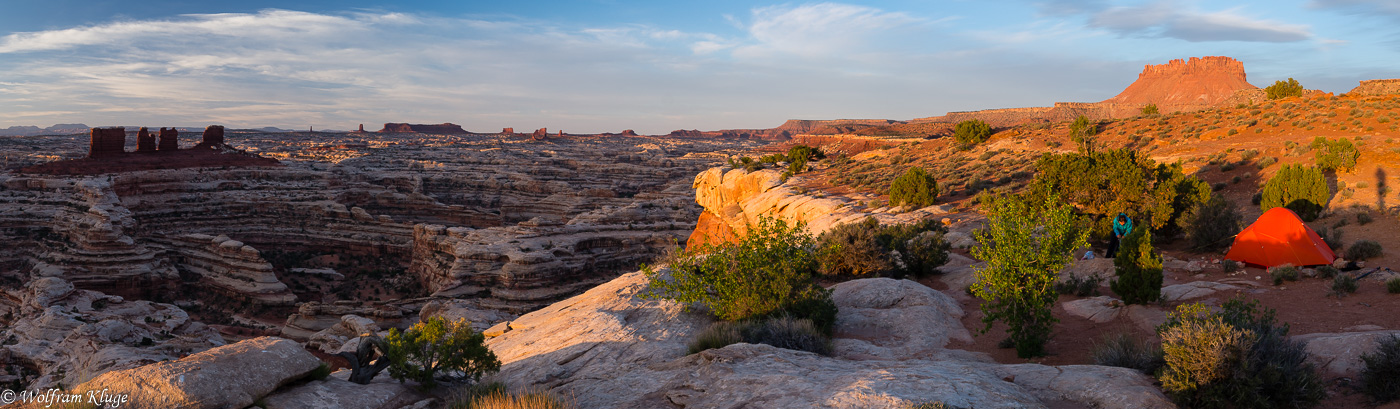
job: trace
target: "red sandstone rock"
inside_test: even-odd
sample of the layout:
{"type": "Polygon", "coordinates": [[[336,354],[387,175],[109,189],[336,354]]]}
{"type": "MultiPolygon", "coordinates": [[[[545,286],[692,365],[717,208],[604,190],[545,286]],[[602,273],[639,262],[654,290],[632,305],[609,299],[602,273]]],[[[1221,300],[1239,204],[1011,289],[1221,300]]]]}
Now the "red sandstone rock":
{"type": "MultiPolygon", "coordinates": [[[[1118,95],[1102,102],[1125,104],[1156,104],[1160,107],[1183,105],[1219,105],[1234,95],[1237,91],[1257,88],[1247,82],[1242,62],[1228,57],[1215,56],[1211,57],[1193,57],[1186,61],[1178,59],[1159,65],[1147,65],[1137,80],[1118,95]]],[[[1163,113],[1173,110],[1162,109],[1163,113]]]]}
{"type": "Polygon", "coordinates": [[[631,129],[626,129],[628,130],[624,130],[621,134],[623,136],[638,136],[638,135],[635,131],[631,129]]]}
{"type": "Polygon", "coordinates": [[[512,127],[507,127],[502,129],[501,133],[503,134],[510,135],[514,134],[514,131],[512,127]]]}
{"type": "Polygon", "coordinates": [[[178,130],[171,128],[169,129],[162,127],[159,132],[159,142],[158,151],[178,151],[178,130]]]}
{"type": "Polygon", "coordinates": [[[155,136],[150,133],[147,127],[140,127],[138,133],[138,147],[137,152],[152,152],[156,151],[156,145],[155,136]]]}
{"type": "Polygon", "coordinates": [[[224,127],[220,125],[212,125],[207,127],[203,134],[203,139],[199,146],[216,146],[224,144],[224,127]]]}
{"type": "Polygon", "coordinates": [[[114,128],[92,128],[90,136],[90,158],[116,156],[124,153],[124,148],[126,133],[124,127],[116,127],[114,128]]]}
{"type": "Polygon", "coordinates": [[[398,123],[386,123],[379,133],[423,133],[446,134],[464,134],[468,133],[458,125],[450,123],[446,123],[433,125],[398,123]]]}
{"type": "Polygon", "coordinates": [[[1350,96],[1365,95],[1393,95],[1400,94],[1400,79],[1378,79],[1374,80],[1362,80],[1357,87],[1347,92],[1346,95],[1350,96]]]}
{"type": "Polygon", "coordinates": [[[540,128],[532,133],[531,138],[535,140],[540,140],[545,139],[548,135],[547,128],[540,128]]]}

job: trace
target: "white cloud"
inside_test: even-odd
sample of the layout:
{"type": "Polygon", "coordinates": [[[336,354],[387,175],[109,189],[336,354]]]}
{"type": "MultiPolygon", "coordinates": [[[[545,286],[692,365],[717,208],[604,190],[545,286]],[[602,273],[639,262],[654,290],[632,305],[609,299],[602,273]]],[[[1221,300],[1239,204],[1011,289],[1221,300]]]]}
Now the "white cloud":
{"type": "Polygon", "coordinates": [[[825,57],[860,51],[875,44],[873,37],[925,22],[901,12],[889,12],[869,7],[831,3],[823,3],[797,6],[775,6],[752,9],[753,21],[746,26],[747,32],[755,43],[735,49],[735,55],[742,57],[762,57],[774,54],[807,57],[825,57]]]}
{"type": "Polygon", "coordinates": [[[1250,18],[1240,14],[1240,8],[1213,12],[1204,12],[1174,0],[1160,0],[1135,6],[1120,6],[1104,8],[1090,15],[1089,26],[1108,30],[1126,35],[1173,38],[1194,42],[1221,41],[1273,42],[1296,42],[1310,39],[1312,35],[1310,26],[1250,18]]]}

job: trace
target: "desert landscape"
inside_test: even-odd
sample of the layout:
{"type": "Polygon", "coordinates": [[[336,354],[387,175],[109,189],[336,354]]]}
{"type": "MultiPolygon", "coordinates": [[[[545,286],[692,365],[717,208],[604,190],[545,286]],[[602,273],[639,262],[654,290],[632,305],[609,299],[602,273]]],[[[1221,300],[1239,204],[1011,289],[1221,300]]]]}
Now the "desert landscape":
{"type": "MultiPolygon", "coordinates": [[[[1289,66],[1248,52],[1240,57],[1160,51],[1126,84],[1020,89],[1099,102],[1045,102],[993,109],[957,93],[922,95],[958,109],[872,108],[839,89],[788,98],[794,107],[818,101],[859,115],[886,110],[904,118],[788,119],[757,108],[768,99],[758,84],[726,83],[722,100],[699,94],[658,103],[650,94],[572,94],[574,83],[538,99],[509,74],[460,89],[485,89],[490,99],[440,93],[451,87],[399,85],[419,98],[378,92],[369,75],[337,76],[372,66],[314,67],[263,85],[279,64],[205,70],[206,58],[179,57],[165,65],[105,59],[89,78],[164,78],[173,88],[192,78],[227,97],[186,92],[159,94],[170,101],[100,107],[74,92],[67,106],[36,91],[56,83],[0,62],[0,408],[1400,408],[1400,79],[1349,72],[1349,89],[1317,89],[1306,79],[1273,78],[1289,66]],[[775,127],[698,126],[762,115],[775,127]],[[695,114],[648,112],[652,105],[681,104],[695,114]],[[53,126],[32,125],[34,118],[56,118],[53,126]],[[516,129],[501,124],[565,124],[516,129]]],[[[0,54],[23,56],[152,35],[133,50],[170,50],[176,39],[314,39],[376,45],[365,33],[411,34],[436,56],[453,55],[426,33],[457,23],[468,29],[512,30],[549,20],[492,20],[498,15],[451,20],[426,9],[401,14],[372,7],[336,15],[275,9],[180,16],[0,36],[0,54]]],[[[1192,42],[1324,42],[1319,27],[1242,19],[1244,7],[1207,14],[1184,6],[1159,35],[1192,42]]],[[[833,3],[755,7],[747,20],[725,14],[760,41],[780,16],[797,19],[782,28],[800,33],[820,14],[849,24],[938,27],[908,13],[833,3]]],[[[575,74],[551,68],[544,77],[527,77],[535,65],[507,59],[395,66],[383,78],[437,78],[435,72],[516,73],[520,78],[552,78],[575,74]]],[[[1086,26],[1142,41],[1148,34],[1102,22],[1128,13],[1138,19],[1166,9],[1102,5],[1086,26]]],[[[736,59],[774,50],[696,34],[690,52],[708,57],[713,47],[736,59]]],[[[1027,6],[1039,21],[1094,6],[1068,1],[1027,6]]],[[[544,30],[586,54],[596,45],[565,30],[544,30]]],[[[651,39],[691,38],[685,32],[632,27],[651,39]]],[[[492,41],[453,43],[465,54],[495,50],[492,41]]],[[[641,70],[635,79],[665,95],[679,85],[657,85],[641,70]]],[[[748,60],[739,66],[761,77],[770,66],[748,60]]],[[[1304,8],[1373,10],[1360,6],[1316,3],[1304,8]]],[[[583,30],[592,39],[625,32],[583,30]]]]}

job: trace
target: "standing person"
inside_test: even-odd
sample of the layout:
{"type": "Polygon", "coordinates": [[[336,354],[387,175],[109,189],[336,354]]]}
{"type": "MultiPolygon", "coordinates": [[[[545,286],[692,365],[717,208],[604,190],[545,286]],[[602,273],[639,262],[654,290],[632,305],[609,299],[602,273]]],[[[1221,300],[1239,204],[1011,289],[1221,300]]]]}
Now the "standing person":
{"type": "Polygon", "coordinates": [[[1133,225],[1132,220],[1124,213],[1120,212],[1116,217],[1113,223],[1109,246],[1106,255],[1107,258],[1114,258],[1117,250],[1122,239],[1131,232],[1133,225]]]}

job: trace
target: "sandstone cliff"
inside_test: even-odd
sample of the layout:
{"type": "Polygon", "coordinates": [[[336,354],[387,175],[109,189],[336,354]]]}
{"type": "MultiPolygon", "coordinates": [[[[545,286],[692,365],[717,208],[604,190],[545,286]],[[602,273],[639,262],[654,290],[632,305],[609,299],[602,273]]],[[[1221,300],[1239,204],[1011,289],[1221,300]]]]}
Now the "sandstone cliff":
{"type": "Polygon", "coordinates": [[[1242,62],[1228,57],[1193,57],[1185,61],[1177,59],[1164,64],[1145,66],[1138,79],[1118,95],[1102,102],[1122,104],[1157,104],[1163,112],[1179,111],[1178,107],[1216,106],[1224,102],[1240,90],[1258,89],[1248,83],[1242,62]]]}
{"type": "Polygon", "coordinates": [[[1400,79],[1377,79],[1375,80],[1366,80],[1360,81],[1359,85],[1346,93],[1346,95],[1351,96],[1368,95],[1366,96],[1385,95],[1393,95],[1400,94],[1400,79]]]}

